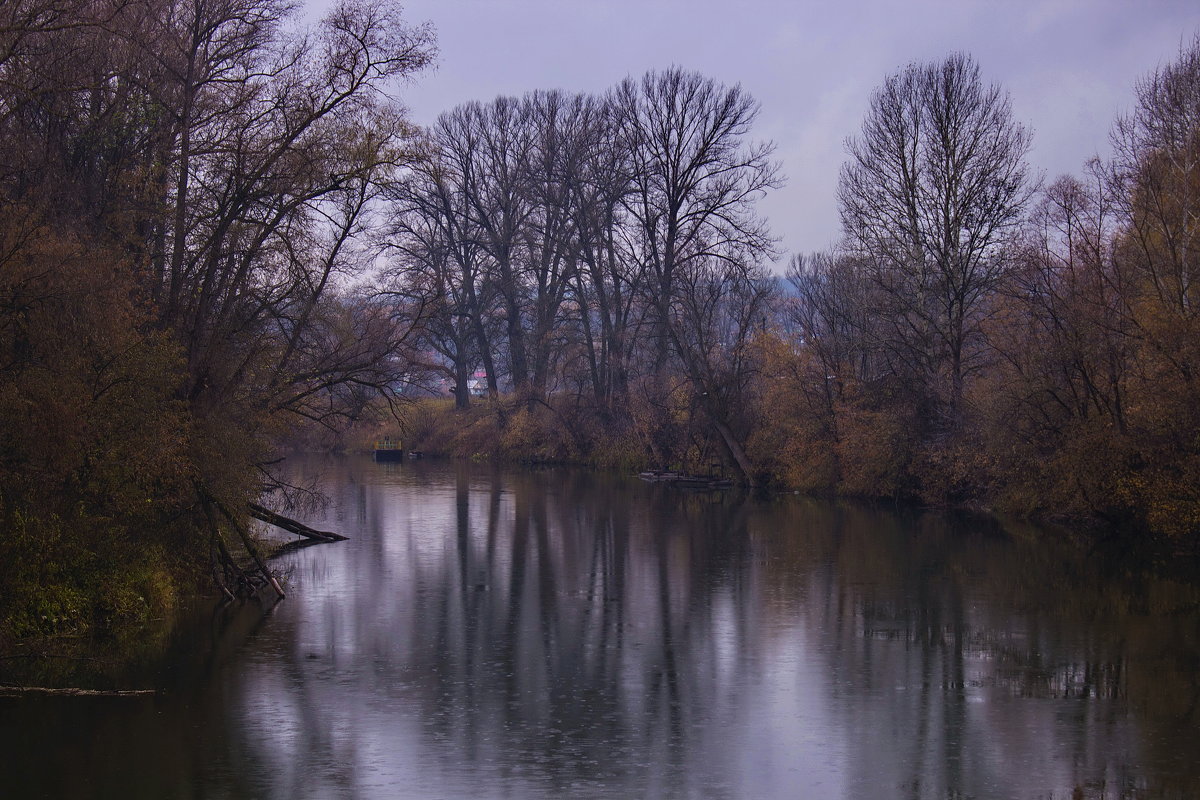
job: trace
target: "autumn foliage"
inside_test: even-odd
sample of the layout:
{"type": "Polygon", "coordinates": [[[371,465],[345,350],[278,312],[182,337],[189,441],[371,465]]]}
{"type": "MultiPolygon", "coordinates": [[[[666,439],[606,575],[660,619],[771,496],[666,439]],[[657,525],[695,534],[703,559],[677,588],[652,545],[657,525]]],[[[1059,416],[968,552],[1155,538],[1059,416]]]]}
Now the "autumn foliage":
{"type": "MultiPolygon", "coordinates": [[[[425,417],[450,435],[427,437],[431,448],[453,453],[704,470],[717,466],[749,479],[817,493],[854,495],[937,505],[967,505],[1094,525],[1185,547],[1200,536],[1200,339],[1196,309],[1200,206],[1200,45],[1197,39],[1176,61],[1137,85],[1137,108],[1114,125],[1114,157],[1043,185],[1033,181],[1023,161],[1030,135],[1012,120],[1006,95],[984,83],[971,58],[959,55],[893,75],[875,96],[861,139],[853,141],[840,195],[847,241],[834,252],[793,259],[785,282],[763,289],[762,316],[730,326],[738,338],[711,338],[702,358],[690,358],[687,340],[670,344],[675,360],[655,361],[651,337],[633,349],[620,402],[599,406],[589,399],[587,375],[561,366],[560,380],[579,390],[554,393],[528,405],[492,401],[468,416],[489,420],[490,431],[452,423],[469,415],[446,408],[425,417]],[[717,421],[743,446],[750,469],[737,469],[721,444],[717,421]],[[707,389],[718,388],[737,400],[713,416],[707,389]],[[467,429],[479,435],[464,448],[467,429]]],[[[708,294],[700,284],[679,291],[679,305],[736,318],[737,298],[708,294]]],[[[698,332],[696,342],[719,331],[720,323],[698,332]]],[[[573,342],[570,323],[557,329],[573,342]]]]}
{"type": "MultiPolygon", "coordinates": [[[[1039,189],[1013,226],[983,254],[988,279],[962,295],[967,273],[940,270],[965,263],[938,253],[918,256],[930,240],[915,216],[909,239],[870,226],[872,206],[851,208],[853,222],[868,229],[841,252],[794,261],[790,276],[793,289],[780,299],[779,330],[764,341],[767,408],[756,451],[781,479],[805,489],[948,504],[974,504],[1025,514],[1103,522],[1184,544],[1200,535],[1200,402],[1196,371],[1200,356],[1196,276],[1200,238],[1200,38],[1171,64],[1137,85],[1137,108],[1114,126],[1115,156],[1108,162],[1093,161],[1081,177],[1064,176],[1039,189]],[[944,329],[960,332],[953,348],[945,347],[944,329]],[[959,314],[957,327],[947,325],[946,310],[959,314]],[[961,385],[960,402],[943,387],[961,385]]],[[[961,217],[963,238],[985,223],[986,206],[961,217]]],[[[907,84],[906,102],[919,106],[925,96],[907,84]]],[[[890,120],[903,116],[889,106],[878,113],[890,120]]],[[[900,104],[893,92],[876,98],[900,104]]],[[[863,158],[880,157],[864,147],[863,158]]]]}
{"type": "Polygon", "coordinates": [[[391,81],[426,66],[433,52],[429,31],[405,26],[387,2],[342,2],[311,30],[300,27],[290,5],[272,0],[220,0],[195,4],[171,0],[17,0],[0,4],[0,564],[0,647],[16,636],[81,632],[113,622],[165,617],[178,598],[246,554],[221,539],[242,526],[248,501],[281,490],[270,469],[281,441],[302,426],[337,427],[394,390],[405,367],[405,339],[420,311],[375,294],[356,281],[374,254],[363,233],[372,199],[411,156],[412,129],[385,90],[391,81]],[[217,524],[208,512],[215,506],[231,513],[217,524]]]}

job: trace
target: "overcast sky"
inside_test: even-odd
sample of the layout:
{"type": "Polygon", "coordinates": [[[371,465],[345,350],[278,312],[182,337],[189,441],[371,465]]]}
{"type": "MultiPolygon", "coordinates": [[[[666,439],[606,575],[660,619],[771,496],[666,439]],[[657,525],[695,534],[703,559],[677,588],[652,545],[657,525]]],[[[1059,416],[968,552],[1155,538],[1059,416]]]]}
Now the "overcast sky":
{"type": "Polygon", "coordinates": [[[858,132],[872,92],[889,74],[914,61],[937,60],[958,49],[973,54],[987,82],[998,82],[1010,92],[1015,117],[1035,132],[1030,164],[1048,177],[1075,171],[1092,155],[1108,153],[1107,133],[1115,116],[1131,107],[1135,80],[1174,59],[1181,44],[1200,32],[1200,0],[979,0],[820,0],[409,0],[404,7],[411,22],[432,22],[439,42],[438,65],[401,94],[417,123],[427,124],[458,103],[541,88],[599,92],[628,76],[677,64],[728,84],[741,83],[762,105],[755,138],[774,140],[788,183],[760,206],[788,254],[827,248],[839,237],[835,190],[846,138],[858,132]]]}

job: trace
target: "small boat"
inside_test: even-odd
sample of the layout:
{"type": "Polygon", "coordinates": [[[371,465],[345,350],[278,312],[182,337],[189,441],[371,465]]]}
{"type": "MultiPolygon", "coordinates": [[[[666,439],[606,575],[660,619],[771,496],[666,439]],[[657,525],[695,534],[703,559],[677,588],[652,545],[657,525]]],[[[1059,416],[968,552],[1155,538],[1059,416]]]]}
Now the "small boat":
{"type": "Polygon", "coordinates": [[[389,437],[385,437],[374,442],[374,460],[378,462],[381,461],[399,461],[403,460],[405,454],[401,440],[389,437]]]}

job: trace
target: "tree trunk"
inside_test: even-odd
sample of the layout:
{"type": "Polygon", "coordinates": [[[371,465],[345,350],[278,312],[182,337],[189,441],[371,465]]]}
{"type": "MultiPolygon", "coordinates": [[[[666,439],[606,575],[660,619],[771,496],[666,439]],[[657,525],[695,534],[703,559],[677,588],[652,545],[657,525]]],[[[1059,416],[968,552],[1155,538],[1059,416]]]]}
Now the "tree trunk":
{"type": "Polygon", "coordinates": [[[285,530],[307,538],[325,542],[342,541],[347,540],[347,537],[336,533],[316,530],[294,520],[254,503],[249,503],[248,506],[251,516],[285,530]]]}

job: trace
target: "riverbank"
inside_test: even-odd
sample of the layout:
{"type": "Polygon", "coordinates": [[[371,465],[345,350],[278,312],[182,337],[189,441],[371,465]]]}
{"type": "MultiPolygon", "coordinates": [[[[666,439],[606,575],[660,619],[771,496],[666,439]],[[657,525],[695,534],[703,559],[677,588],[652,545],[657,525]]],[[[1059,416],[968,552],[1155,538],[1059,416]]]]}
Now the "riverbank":
{"type": "MultiPolygon", "coordinates": [[[[1197,534],[1172,534],[1154,529],[1149,516],[1132,501],[1129,493],[1088,500],[1087,490],[1097,477],[1086,473],[1086,465],[1060,465],[1061,469],[1085,470],[1073,482],[1067,474],[1039,480],[1039,473],[1020,472],[966,436],[960,441],[921,444],[906,440],[892,452],[881,447],[889,438],[880,434],[869,447],[861,439],[879,431],[859,432],[847,429],[837,445],[823,446],[824,439],[810,436],[786,408],[777,407],[773,415],[760,414],[745,446],[755,468],[754,484],[773,491],[801,493],[819,497],[843,497],[925,508],[954,508],[1037,522],[1086,541],[1119,540],[1136,543],[1157,557],[1196,558],[1197,534]]],[[[630,473],[658,469],[729,476],[739,483],[746,483],[704,431],[678,425],[665,431],[649,427],[633,408],[620,415],[553,399],[529,403],[508,397],[495,401],[480,398],[465,409],[456,409],[452,399],[426,398],[407,406],[403,436],[407,448],[432,456],[511,463],[557,463],[630,473]],[[665,439],[672,439],[672,460],[665,462],[654,453],[665,439]]],[[[341,442],[346,449],[368,452],[373,439],[397,432],[395,426],[377,425],[355,430],[341,442]]],[[[880,418],[873,427],[886,426],[880,418]]]]}

